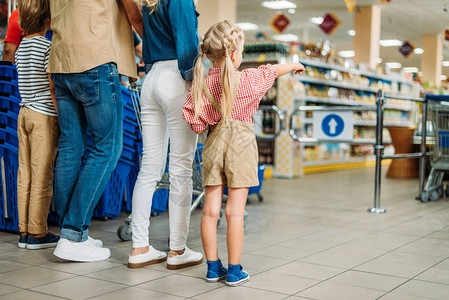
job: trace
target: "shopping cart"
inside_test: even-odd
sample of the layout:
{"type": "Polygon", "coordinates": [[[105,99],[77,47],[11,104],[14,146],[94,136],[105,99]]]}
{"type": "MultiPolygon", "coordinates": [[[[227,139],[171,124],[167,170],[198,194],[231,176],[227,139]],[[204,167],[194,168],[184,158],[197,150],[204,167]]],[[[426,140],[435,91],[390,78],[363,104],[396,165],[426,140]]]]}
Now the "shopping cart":
{"type": "MultiPolygon", "coordinates": [[[[429,134],[428,144],[430,148],[430,154],[431,170],[426,184],[422,191],[421,198],[422,202],[427,202],[428,200],[435,201],[441,197],[444,191],[443,180],[444,174],[449,172],[449,102],[440,101],[442,102],[429,102],[428,118],[432,123],[433,132],[429,134]]],[[[446,188],[446,195],[449,191],[446,188]]]]}
{"type": "MultiPolygon", "coordinates": [[[[193,189],[192,190],[192,203],[190,209],[191,214],[204,200],[205,194],[204,189],[202,186],[202,156],[203,144],[198,142],[192,168],[193,189]]],[[[133,82],[129,87],[131,99],[140,133],[142,133],[142,126],[140,116],[140,96],[141,86],[133,82]]],[[[132,231],[131,227],[132,213],[125,220],[125,224],[120,225],[117,231],[118,237],[122,240],[127,241],[132,238],[132,231]]],[[[170,180],[168,170],[169,160],[167,159],[165,171],[161,179],[157,184],[154,193],[161,189],[165,189],[169,190],[170,184],[170,180]]]]}
{"type": "MultiPolygon", "coordinates": [[[[190,214],[203,203],[205,195],[204,189],[202,186],[202,154],[204,135],[201,135],[199,139],[200,143],[198,143],[192,168],[193,168],[192,176],[193,180],[192,205],[191,203],[190,214]]],[[[258,114],[268,111],[272,111],[276,116],[274,122],[276,129],[269,133],[263,132],[262,127],[264,126],[261,118],[257,114],[254,116],[255,132],[258,140],[273,141],[285,127],[285,114],[276,106],[270,105],[268,106],[260,106],[258,114]]],[[[134,83],[129,86],[130,94],[140,132],[142,132],[142,126],[140,116],[140,96],[141,86],[134,83]]],[[[132,236],[131,223],[132,213],[126,219],[124,224],[119,226],[117,233],[118,237],[125,241],[130,240],[132,236]]],[[[259,166],[259,176],[260,186],[250,188],[249,194],[256,193],[261,202],[263,198],[260,193],[265,167],[259,166]]],[[[169,189],[169,177],[168,168],[166,166],[166,171],[159,182],[157,184],[155,192],[161,189],[169,189]]],[[[227,200],[227,192],[223,196],[222,207],[217,224],[219,226],[227,200]]],[[[246,228],[248,214],[245,209],[244,218],[244,224],[246,228]]],[[[167,159],[167,166],[169,162],[167,159]]]]}

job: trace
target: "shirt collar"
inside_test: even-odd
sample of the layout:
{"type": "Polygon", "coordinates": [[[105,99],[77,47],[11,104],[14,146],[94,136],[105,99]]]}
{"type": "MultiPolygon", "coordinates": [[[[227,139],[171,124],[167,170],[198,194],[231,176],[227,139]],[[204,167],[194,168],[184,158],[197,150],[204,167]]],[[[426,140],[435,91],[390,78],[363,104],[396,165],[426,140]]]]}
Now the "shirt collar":
{"type": "Polygon", "coordinates": [[[214,75],[221,74],[223,67],[213,67],[209,69],[209,75],[214,75]]]}

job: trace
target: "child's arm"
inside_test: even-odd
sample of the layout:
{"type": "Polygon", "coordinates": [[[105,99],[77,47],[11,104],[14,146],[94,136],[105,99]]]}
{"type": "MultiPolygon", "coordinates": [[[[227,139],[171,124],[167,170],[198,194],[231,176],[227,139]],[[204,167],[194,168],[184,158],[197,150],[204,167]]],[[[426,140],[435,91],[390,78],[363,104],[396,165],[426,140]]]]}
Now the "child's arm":
{"type": "Polygon", "coordinates": [[[305,70],[305,69],[303,65],[299,63],[290,63],[288,64],[278,64],[272,65],[276,68],[278,75],[278,77],[282,76],[290,72],[295,72],[295,74],[303,73],[305,70]]]}
{"type": "Polygon", "coordinates": [[[194,102],[191,90],[190,90],[185,102],[184,106],[182,108],[183,115],[183,119],[187,121],[193,131],[199,134],[203,133],[208,127],[208,124],[198,116],[196,118],[195,113],[194,102]]]}
{"type": "Polygon", "coordinates": [[[53,81],[51,79],[51,75],[49,72],[48,76],[50,87],[50,91],[54,107],[56,111],[56,113],[58,112],[57,107],[55,92],[55,89],[53,81]]]}

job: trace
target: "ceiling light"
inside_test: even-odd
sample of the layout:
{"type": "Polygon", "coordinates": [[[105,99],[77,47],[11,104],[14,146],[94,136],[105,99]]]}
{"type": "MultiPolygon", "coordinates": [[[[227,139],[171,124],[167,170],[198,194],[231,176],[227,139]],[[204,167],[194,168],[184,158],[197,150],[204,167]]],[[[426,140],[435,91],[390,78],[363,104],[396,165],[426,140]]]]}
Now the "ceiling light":
{"type": "Polygon", "coordinates": [[[419,71],[419,69],[415,67],[406,67],[402,68],[402,71],[405,73],[418,73],[419,71]]]}
{"type": "Polygon", "coordinates": [[[263,7],[275,10],[286,9],[294,9],[298,6],[294,3],[286,0],[281,0],[277,1],[265,1],[261,4],[263,7]]]}
{"type": "Polygon", "coordinates": [[[384,64],[387,66],[391,69],[397,69],[402,67],[402,64],[398,62],[389,62],[384,64]]]}
{"type": "Polygon", "coordinates": [[[280,41],[287,42],[298,41],[298,37],[297,35],[289,34],[278,34],[280,35],[275,35],[274,34],[273,39],[280,41]]]}
{"type": "Polygon", "coordinates": [[[242,29],[244,31],[256,30],[258,29],[258,25],[255,25],[257,24],[246,22],[242,22],[244,23],[237,23],[236,25],[242,29]]]}
{"type": "Polygon", "coordinates": [[[349,36],[355,36],[356,32],[355,30],[348,30],[347,33],[349,36]]]}
{"type": "Polygon", "coordinates": [[[443,67],[449,67],[449,61],[443,61],[442,64],[443,67]]]}
{"type": "Polygon", "coordinates": [[[380,46],[387,47],[400,46],[404,43],[402,41],[395,39],[391,39],[389,40],[380,40],[379,42],[380,46]]]}
{"type": "Polygon", "coordinates": [[[417,55],[425,53],[423,52],[425,51],[421,48],[417,48],[415,49],[414,50],[414,54],[418,54],[417,55]]]}
{"type": "Polygon", "coordinates": [[[309,19],[310,21],[311,22],[318,25],[322,23],[324,19],[322,18],[324,17],[313,17],[309,19]]]}
{"type": "Polygon", "coordinates": [[[445,75],[441,75],[440,78],[440,80],[444,80],[442,81],[447,80],[447,76],[445,75]]]}
{"type": "Polygon", "coordinates": [[[353,50],[349,50],[347,51],[339,51],[338,54],[340,57],[349,58],[353,57],[355,56],[355,52],[353,50]]]}
{"type": "Polygon", "coordinates": [[[288,9],[288,13],[293,14],[297,13],[296,12],[296,10],[292,8],[293,9],[288,9]]]}

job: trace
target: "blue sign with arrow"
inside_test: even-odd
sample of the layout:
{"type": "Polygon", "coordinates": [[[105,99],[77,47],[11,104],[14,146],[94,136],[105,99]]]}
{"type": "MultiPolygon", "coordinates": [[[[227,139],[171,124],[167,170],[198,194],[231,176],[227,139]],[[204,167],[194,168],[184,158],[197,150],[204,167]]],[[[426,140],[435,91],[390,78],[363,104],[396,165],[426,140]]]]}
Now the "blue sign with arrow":
{"type": "Polygon", "coordinates": [[[322,120],[321,127],[324,134],[330,137],[335,137],[341,134],[344,130],[344,122],[342,118],[339,115],[335,114],[329,114],[322,120]]]}

